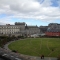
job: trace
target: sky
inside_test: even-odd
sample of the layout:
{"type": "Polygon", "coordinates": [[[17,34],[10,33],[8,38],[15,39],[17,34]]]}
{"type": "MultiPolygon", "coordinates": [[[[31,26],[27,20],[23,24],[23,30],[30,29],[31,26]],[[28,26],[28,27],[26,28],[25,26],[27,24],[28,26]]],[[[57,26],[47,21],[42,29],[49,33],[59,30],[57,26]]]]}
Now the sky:
{"type": "Polygon", "coordinates": [[[48,25],[50,23],[59,23],[60,25],[60,0],[0,0],[0,25],[10,24],[14,24],[16,22],[24,22],[28,25],[33,25],[42,26],[40,25],[44,26],[48,25]]]}

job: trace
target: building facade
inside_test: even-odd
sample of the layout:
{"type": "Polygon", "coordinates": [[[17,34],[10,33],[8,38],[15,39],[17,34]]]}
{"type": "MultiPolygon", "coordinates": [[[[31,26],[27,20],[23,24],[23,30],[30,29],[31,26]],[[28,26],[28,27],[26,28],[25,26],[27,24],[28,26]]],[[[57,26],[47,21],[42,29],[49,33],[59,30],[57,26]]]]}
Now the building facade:
{"type": "Polygon", "coordinates": [[[40,30],[38,26],[25,26],[25,30],[27,35],[29,36],[35,34],[39,34],[40,32],[40,30]]]}
{"type": "Polygon", "coordinates": [[[48,36],[60,36],[60,24],[56,23],[50,23],[48,26],[48,28],[46,32],[44,33],[48,36]]]}
{"type": "Polygon", "coordinates": [[[39,27],[35,26],[25,26],[25,22],[19,23],[21,22],[15,22],[15,24],[13,25],[8,24],[4,25],[0,25],[0,35],[16,35],[14,36],[23,35],[28,35],[40,33],[40,31],[39,27]]]}
{"type": "Polygon", "coordinates": [[[0,25],[0,35],[21,35],[22,33],[20,32],[24,31],[25,25],[25,23],[17,23],[16,21],[15,25],[5,24],[7,25],[0,25]],[[17,26],[17,24],[18,24],[18,25],[17,26]]]}
{"type": "Polygon", "coordinates": [[[21,23],[19,22],[15,22],[15,24],[13,25],[8,24],[4,25],[0,25],[0,35],[4,35],[13,36],[11,35],[20,36],[18,35],[23,36],[21,35],[26,36],[36,35],[37,33],[37,35],[40,34],[51,36],[60,36],[60,24],[56,23],[51,23],[47,25],[49,26],[39,26],[41,27],[35,26],[29,26],[25,24],[27,23],[23,22],[21,23]]]}
{"type": "Polygon", "coordinates": [[[39,27],[40,29],[40,33],[45,33],[47,31],[48,27],[49,26],[41,26],[39,27]]]}

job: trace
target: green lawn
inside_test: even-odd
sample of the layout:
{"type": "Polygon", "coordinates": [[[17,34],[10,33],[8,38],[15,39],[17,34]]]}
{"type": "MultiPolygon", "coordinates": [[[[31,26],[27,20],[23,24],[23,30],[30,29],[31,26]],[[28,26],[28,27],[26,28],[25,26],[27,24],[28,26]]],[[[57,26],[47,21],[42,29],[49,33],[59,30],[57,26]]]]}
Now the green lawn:
{"type": "Polygon", "coordinates": [[[27,39],[16,41],[12,43],[8,46],[11,50],[15,50],[22,54],[34,56],[42,56],[40,55],[44,54],[44,56],[57,57],[60,53],[60,39],[58,38],[27,38],[27,39]],[[53,48],[53,52],[52,50],[53,48]]]}

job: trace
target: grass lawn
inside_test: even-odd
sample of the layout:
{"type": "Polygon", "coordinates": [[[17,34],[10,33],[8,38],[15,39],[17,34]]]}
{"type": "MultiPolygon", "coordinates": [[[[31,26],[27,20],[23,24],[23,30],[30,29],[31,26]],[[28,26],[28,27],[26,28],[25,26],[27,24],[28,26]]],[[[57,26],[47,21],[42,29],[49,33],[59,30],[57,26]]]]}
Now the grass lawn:
{"type": "Polygon", "coordinates": [[[34,56],[41,56],[42,54],[47,57],[49,56],[52,57],[57,57],[60,53],[60,38],[26,38],[28,39],[20,40],[16,41],[12,43],[8,46],[11,50],[15,50],[22,54],[34,56]],[[53,51],[52,52],[52,50],[53,50],[53,51]]]}

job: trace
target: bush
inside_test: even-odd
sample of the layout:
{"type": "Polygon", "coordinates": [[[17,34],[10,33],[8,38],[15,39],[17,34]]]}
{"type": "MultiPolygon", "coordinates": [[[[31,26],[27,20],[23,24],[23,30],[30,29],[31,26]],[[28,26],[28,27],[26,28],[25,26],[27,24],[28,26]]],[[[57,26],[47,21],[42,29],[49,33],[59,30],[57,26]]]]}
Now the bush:
{"type": "Polygon", "coordinates": [[[18,38],[24,39],[24,36],[18,36],[18,38]]]}
{"type": "Polygon", "coordinates": [[[17,51],[15,50],[13,50],[11,51],[17,53],[17,51]]]}

